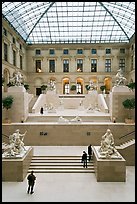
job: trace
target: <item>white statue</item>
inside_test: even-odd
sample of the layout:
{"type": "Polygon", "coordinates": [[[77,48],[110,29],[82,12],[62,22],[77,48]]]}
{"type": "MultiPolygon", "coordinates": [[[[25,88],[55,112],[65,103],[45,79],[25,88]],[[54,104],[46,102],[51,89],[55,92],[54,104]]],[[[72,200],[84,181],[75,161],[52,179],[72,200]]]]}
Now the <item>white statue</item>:
{"type": "Polygon", "coordinates": [[[92,80],[90,80],[89,83],[90,90],[94,90],[95,88],[94,84],[92,80]]]}
{"type": "Polygon", "coordinates": [[[58,122],[69,122],[69,120],[64,118],[63,116],[60,116],[58,120],[58,122]]]}
{"type": "Polygon", "coordinates": [[[9,148],[5,153],[4,151],[4,156],[14,156],[18,155],[23,152],[27,150],[25,149],[23,139],[24,141],[24,135],[25,137],[27,130],[25,133],[21,134],[20,135],[20,131],[18,128],[13,134],[9,136],[9,148]]]}
{"type": "Polygon", "coordinates": [[[56,86],[55,88],[55,81],[50,80],[50,82],[48,84],[48,89],[52,91],[55,90],[56,86]]]}
{"type": "Polygon", "coordinates": [[[83,120],[79,117],[81,116],[77,116],[69,121],[74,122],[81,122],[83,120]]]}
{"type": "Polygon", "coordinates": [[[114,139],[110,129],[107,129],[106,133],[102,136],[101,145],[100,149],[99,150],[99,151],[101,155],[105,155],[107,157],[111,156],[115,151],[113,150],[115,150],[114,139]]]}
{"type": "Polygon", "coordinates": [[[14,74],[13,78],[10,79],[10,83],[11,82],[16,86],[22,86],[23,80],[23,76],[19,71],[15,73],[14,74]]]}
{"type": "Polygon", "coordinates": [[[123,76],[123,72],[122,69],[119,69],[118,72],[115,77],[116,78],[115,85],[116,86],[122,85],[126,85],[127,79],[123,76]]]}

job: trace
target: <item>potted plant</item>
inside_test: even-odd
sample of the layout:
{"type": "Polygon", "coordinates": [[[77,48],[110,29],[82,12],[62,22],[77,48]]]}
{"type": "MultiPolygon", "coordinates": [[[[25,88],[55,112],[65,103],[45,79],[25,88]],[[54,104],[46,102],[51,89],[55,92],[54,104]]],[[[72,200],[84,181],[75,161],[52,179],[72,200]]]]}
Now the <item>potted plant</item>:
{"type": "Polygon", "coordinates": [[[70,88],[72,94],[75,94],[76,92],[76,85],[74,84],[72,84],[70,88]]]}
{"type": "Polygon", "coordinates": [[[125,122],[128,123],[133,123],[134,122],[131,116],[131,110],[135,109],[135,98],[130,98],[132,99],[127,99],[122,102],[122,103],[124,107],[124,108],[128,110],[128,118],[125,118],[125,122]]]}
{"type": "Polygon", "coordinates": [[[6,96],[6,97],[2,99],[2,105],[5,110],[6,108],[6,113],[7,111],[5,121],[7,122],[8,121],[9,123],[8,114],[8,110],[12,107],[13,101],[13,97],[11,96],[6,96]]]}
{"type": "Polygon", "coordinates": [[[128,88],[133,91],[135,88],[135,82],[129,82],[131,83],[127,84],[128,88]]]}
{"type": "Polygon", "coordinates": [[[90,86],[89,85],[85,85],[85,87],[87,91],[90,90],[90,86]]]}
{"type": "Polygon", "coordinates": [[[70,91],[71,90],[73,91],[76,90],[76,85],[71,85],[70,91]]]}
{"type": "Polygon", "coordinates": [[[29,88],[29,84],[24,84],[24,87],[27,91],[29,88]]]}
{"type": "Polygon", "coordinates": [[[47,85],[42,85],[41,88],[43,94],[44,92],[47,88],[47,85]]]}
{"type": "Polygon", "coordinates": [[[100,86],[100,90],[101,90],[103,94],[104,90],[106,90],[106,87],[107,86],[104,85],[100,86]]]}

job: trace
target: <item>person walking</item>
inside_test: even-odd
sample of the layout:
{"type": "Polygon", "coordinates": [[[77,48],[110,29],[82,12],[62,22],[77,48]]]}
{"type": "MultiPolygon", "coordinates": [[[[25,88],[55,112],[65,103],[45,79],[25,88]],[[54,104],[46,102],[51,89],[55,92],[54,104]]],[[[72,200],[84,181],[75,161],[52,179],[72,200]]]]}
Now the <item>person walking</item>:
{"type": "Polygon", "coordinates": [[[92,152],[92,148],[91,143],[88,147],[88,161],[92,160],[91,159],[92,152]]]}
{"type": "Polygon", "coordinates": [[[34,171],[30,171],[32,172],[28,175],[27,179],[28,181],[28,188],[27,192],[29,195],[29,191],[31,195],[32,194],[35,192],[33,190],[36,178],[35,174],[34,176],[34,171]]]}
{"type": "Polygon", "coordinates": [[[83,152],[82,159],[84,169],[86,167],[87,169],[87,154],[84,150],[83,152]]]}

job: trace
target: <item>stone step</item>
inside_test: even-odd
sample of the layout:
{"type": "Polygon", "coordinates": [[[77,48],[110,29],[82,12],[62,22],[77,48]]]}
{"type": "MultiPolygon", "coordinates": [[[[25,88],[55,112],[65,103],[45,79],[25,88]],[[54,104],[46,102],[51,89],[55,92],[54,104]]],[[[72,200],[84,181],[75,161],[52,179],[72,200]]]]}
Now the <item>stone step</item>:
{"type": "MultiPolygon", "coordinates": [[[[82,170],[78,170],[77,168],[77,170],[73,170],[72,168],[72,170],[62,169],[56,170],[58,169],[53,169],[51,170],[52,169],[48,170],[48,169],[43,170],[37,169],[39,170],[34,170],[36,174],[37,173],[95,173],[95,171],[94,170],[90,170],[87,168],[83,168],[82,170]]],[[[29,173],[34,169],[29,169],[28,172],[29,173]]]]}
{"type": "MultiPolygon", "coordinates": [[[[54,167],[58,166],[63,167],[69,167],[67,166],[72,167],[70,166],[75,167],[81,167],[82,163],[77,164],[73,163],[75,164],[70,163],[66,164],[62,163],[64,164],[60,163],[56,163],[58,164],[53,163],[49,164],[44,164],[46,163],[43,164],[39,163],[41,164],[37,163],[32,163],[31,162],[30,167],[40,166],[38,167],[45,167],[43,166],[47,167],[51,167],[49,166],[53,167],[56,166],[54,167]]],[[[88,163],[87,165],[91,167],[93,167],[93,164],[88,163]]]]}
{"type": "Polygon", "coordinates": [[[29,174],[32,170],[36,173],[93,173],[95,172],[93,163],[92,159],[90,162],[87,162],[87,168],[85,168],[83,167],[83,163],[81,163],[81,155],[79,156],[78,154],[77,156],[73,155],[69,156],[71,155],[54,155],[46,156],[44,155],[36,156],[37,155],[33,156],[31,162],[28,172],[29,174]]]}

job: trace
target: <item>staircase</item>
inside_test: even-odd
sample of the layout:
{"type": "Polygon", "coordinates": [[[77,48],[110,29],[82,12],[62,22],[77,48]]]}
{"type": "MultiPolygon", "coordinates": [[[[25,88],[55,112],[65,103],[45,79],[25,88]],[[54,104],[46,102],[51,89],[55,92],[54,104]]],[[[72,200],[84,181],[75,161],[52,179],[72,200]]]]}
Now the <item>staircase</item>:
{"type": "Polygon", "coordinates": [[[115,147],[119,150],[120,149],[124,149],[130,146],[135,144],[135,139],[134,138],[129,140],[125,142],[124,142],[118,146],[115,147]]]}
{"type": "Polygon", "coordinates": [[[92,159],[90,162],[87,162],[87,168],[85,168],[83,167],[83,163],[81,163],[81,156],[45,156],[41,155],[43,156],[33,156],[31,162],[28,172],[29,174],[32,170],[36,173],[93,173],[95,172],[93,163],[92,159]]]}

